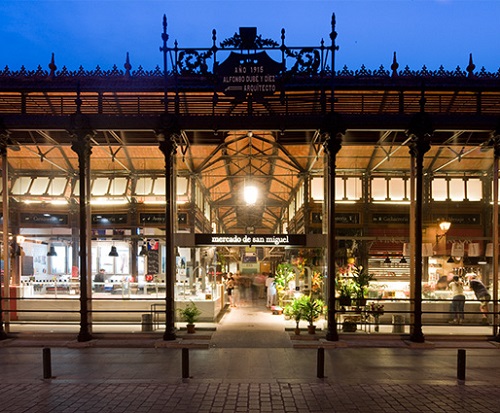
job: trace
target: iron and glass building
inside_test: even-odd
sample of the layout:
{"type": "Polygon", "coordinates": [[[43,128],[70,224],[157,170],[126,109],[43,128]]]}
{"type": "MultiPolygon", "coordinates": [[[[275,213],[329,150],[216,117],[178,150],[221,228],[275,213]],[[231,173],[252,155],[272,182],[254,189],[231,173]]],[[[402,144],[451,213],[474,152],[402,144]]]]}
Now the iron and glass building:
{"type": "MultiPolygon", "coordinates": [[[[493,337],[498,333],[498,160],[500,153],[500,74],[476,68],[471,55],[463,69],[414,70],[401,66],[395,53],[387,65],[374,70],[336,68],[335,16],[327,40],[306,48],[288,45],[284,29],[278,39],[264,39],[256,28],[241,28],[232,38],[219,40],[215,31],[204,48],[183,48],[170,42],[165,18],[162,37],[163,68],[134,68],[127,54],[123,68],[72,71],[58,68],[54,56],[46,69],[0,70],[0,139],[2,172],[2,330],[15,331],[22,324],[66,323],[80,326],[78,340],[86,341],[100,324],[140,324],[148,313],[167,341],[175,338],[175,308],[194,300],[202,310],[204,320],[215,320],[227,303],[222,274],[233,271],[252,275],[273,272],[284,261],[296,267],[294,290],[309,292],[316,280],[327,305],[325,328],[327,340],[338,340],[343,315],[335,285],[350,279],[353,264],[374,274],[365,298],[384,304],[383,324],[401,318],[412,341],[424,341],[425,325],[448,325],[451,294],[444,286],[454,274],[466,280],[473,274],[480,276],[492,295],[487,312],[493,337]],[[253,192],[254,200],[244,199],[245,190],[253,192]]],[[[471,290],[466,292],[466,329],[482,323],[479,303],[471,290]]]]}

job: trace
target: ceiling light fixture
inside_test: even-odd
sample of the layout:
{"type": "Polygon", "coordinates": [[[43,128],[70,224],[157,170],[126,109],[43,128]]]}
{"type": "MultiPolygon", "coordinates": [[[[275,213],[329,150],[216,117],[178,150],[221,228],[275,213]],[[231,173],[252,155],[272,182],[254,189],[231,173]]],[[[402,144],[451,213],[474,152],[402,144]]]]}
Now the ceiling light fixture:
{"type": "Polygon", "coordinates": [[[108,255],[111,257],[118,257],[119,255],[117,251],[116,246],[112,246],[110,251],[108,255]]]}

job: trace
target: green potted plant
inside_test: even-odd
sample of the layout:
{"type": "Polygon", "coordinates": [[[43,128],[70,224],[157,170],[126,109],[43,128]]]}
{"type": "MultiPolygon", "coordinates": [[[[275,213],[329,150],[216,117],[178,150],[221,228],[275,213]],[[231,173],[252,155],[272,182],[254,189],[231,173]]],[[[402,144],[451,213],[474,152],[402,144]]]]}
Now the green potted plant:
{"type": "Polygon", "coordinates": [[[195,323],[198,319],[201,314],[201,312],[192,300],[183,308],[179,308],[178,311],[182,320],[187,323],[187,333],[195,333],[195,323]]]}
{"type": "Polygon", "coordinates": [[[276,269],[274,281],[275,281],[276,288],[278,300],[278,305],[283,308],[283,300],[286,293],[288,289],[290,281],[292,281],[295,277],[295,272],[293,266],[289,263],[279,263],[276,269]]]}
{"type": "Polygon", "coordinates": [[[352,281],[350,280],[340,279],[337,283],[337,289],[339,293],[338,299],[340,307],[346,307],[351,306],[352,301],[352,297],[354,293],[355,289],[352,281]]]}
{"type": "Polygon", "coordinates": [[[308,334],[315,334],[316,327],[313,322],[316,321],[323,312],[324,304],[322,300],[318,299],[313,299],[306,295],[304,299],[301,303],[302,310],[303,314],[303,318],[308,322],[308,334]]]}
{"type": "Polygon", "coordinates": [[[294,329],[295,335],[300,335],[300,331],[299,324],[304,315],[303,310],[304,300],[309,297],[305,296],[301,296],[303,297],[296,298],[289,304],[285,306],[284,311],[284,315],[294,320],[296,324],[295,331],[294,329]]]}
{"type": "Polygon", "coordinates": [[[369,274],[362,266],[352,266],[351,272],[354,285],[354,292],[356,300],[356,305],[358,308],[366,306],[366,295],[368,291],[368,287],[370,282],[375,280],[373,274],[369,274]]]}

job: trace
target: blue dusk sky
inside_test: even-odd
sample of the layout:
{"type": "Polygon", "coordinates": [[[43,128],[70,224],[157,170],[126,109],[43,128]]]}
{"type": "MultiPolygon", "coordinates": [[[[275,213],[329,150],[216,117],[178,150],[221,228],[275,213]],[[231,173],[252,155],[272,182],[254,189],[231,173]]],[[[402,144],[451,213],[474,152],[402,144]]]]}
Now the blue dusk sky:
{"type": "Polygon", "coordinates": [[[437,70],[441,65],[447,70],[467,67],[470,52],[478,71],[482,66],[493,73],[500,69],[500,0],[299,0],[232,0],[208,1],[174,0],[168,1],[146,0],[0,0],[0,71],[7,66],[12,70],[18,70],[23,65],[32,71],[39,66],[47,70],[53,52],[58,68],[94,70],[97,66],[108,71],[116,64],[122,70],[127,51],[134,71],[140,65],[148,71],[163,64],[160,51],[163,14],[167,16],[170,47],[176,39],[180,47],[210,47],[212,43],[212,30],[216,29],[218,42],[230,37],[241,27],[257,27],[259,35],[279,42],[282,28],[286,29],[286,45],[291,46],[318,46],[323,38],[328,45],[332,13],[336,14],[339,51],[336,60],[336,70],[346,66],[353,71],[363,65],[372,70],[383,66],[389,69],[395,51],[401,69],[408,65],[413,71],[425,66],[430,70],[437,70]]]}

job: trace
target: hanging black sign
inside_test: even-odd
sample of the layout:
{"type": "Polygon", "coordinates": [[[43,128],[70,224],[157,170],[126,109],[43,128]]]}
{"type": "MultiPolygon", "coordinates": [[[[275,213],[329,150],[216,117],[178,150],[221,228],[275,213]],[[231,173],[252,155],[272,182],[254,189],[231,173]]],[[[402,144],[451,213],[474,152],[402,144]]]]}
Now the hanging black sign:
{"type": "Polygon", "coordinates": [[[265,52],[243,54],[231,52],[228,58],[217,67],[217,77],[220,91],[227,95],[243,98],[250,94],[255,96],[262,95],[271,95],[277,91],[276,78],[282,67],[280,63],[275,61],[265,52]]]}
{"type": "Polygon", "coordinates": [[[278,234],[274,235],[252,234],[195,234],[195,245],[218,245],[251,246],[306,246],[306,236],[299,234],[278,234]]]}
{"type": "Polygon", "coordinates": [[[128,218],[127,214],[92,214],[92,224],[98,225],[121,224],[127,224],[128,220],[128,218]]]}
{"type": "Polygon", "coordinates": [[[23,225],[29,224],[38,225],[44,225],[55,226],[68,225],[68,214],[54,214],[44,213],[46,214],[38,213],[21,213],[20,215],[21,221],[23,225]]]}

